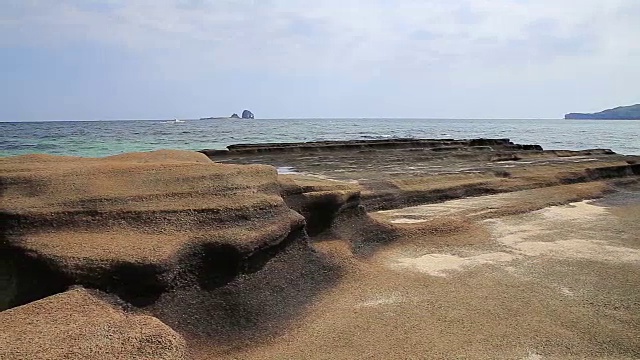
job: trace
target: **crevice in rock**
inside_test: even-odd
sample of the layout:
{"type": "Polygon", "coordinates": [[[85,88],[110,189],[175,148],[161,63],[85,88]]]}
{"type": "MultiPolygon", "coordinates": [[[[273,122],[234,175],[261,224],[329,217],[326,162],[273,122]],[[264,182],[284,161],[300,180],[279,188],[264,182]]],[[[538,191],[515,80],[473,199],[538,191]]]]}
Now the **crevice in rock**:
{"type": "Polygon", "coordinates": [[[303,225],[294,229],[281,241],[273,245],[268,245],[255,251],[246,258],[244,262],[243,271],[241,271],[245,274],[255,273],[261,269],[272,259],[285,250],[294,243],[300,243],[306,246],[307,244],[307,234],[303,225]]]}
{"type": "Polygon", "coordinates": [[[272,239],[263,241],[264,245],[249,252],[244,252],[234,246],[226,244],[204,243],[189,250],[178,260],[179,264],[170,281],[172,289],[184,288],[196,285],[205,290],[211,290],[224,286],[242,275],[249,274],[259,271],[273,258],[293,243],[300,242],[306,242],[306,233],[303,226],[296,226],[282,239],[272,239]]]}
{"type": "Polygon", "coordinates": [[[242,256],[238,249],[230,245],[224,244],[202,244],[196,256],[200,258],[191,260],[190,257],[184,260],[187,263],[192,261],[195,266],[195,276],[200,287],[204,289],[213,289],[222,286],[231,281],[241,272],[242,256]]]}
{"type": "Polygon", "coordinates": [[[6,246],[0,246],[0,311],[22,305],[65,291],[71,284],[71,280],[46,261],[34,254],[14,247],[6,246]]]}
{"type": "Polygon", "coordinates": [[[314,303],[319,295],[327,289],[335,286],[342,274],[340,267],[325,256],[308,246],[306,241],[294,235],[295,231],[289,236],[297,241],[283,241],[277,245],[279,251],[274,252],[274,256],[256,272],[237,277],[227,284],[208,290],[196,287],[176,289],[163,294],[157,303],[145,309],[185,337],[189,343],[191,354],[214,358],[233,349],[250,346],[280,334],[288,329],[291,323],[300,316],[309,305],[314,303]]]}
{"type": "Polygon", "coordinates": [[[119,263],[112,266],[98,278],[93,278],[85,282],[80,279],[78,284],[88,287],[97,289],[108,293],[115,294],[123,300],[135,306],[141,307],[154,303],[163,292],[167,290],[167,285],[162,280],[163,269],[153,265],[147,264],[119,263]]]}
{"type": "Polygon", "coordinates": [[[346,197],[339,192],[313,192],[305,194],[283,195],[288,206],[303,215],[306,221],[306,230],[309,236],[313,237],[331,228],[334,221],[340,212],[346,209],[358,207],[360,203],[360,196],[359,192],[354,192],[346,197]]]}

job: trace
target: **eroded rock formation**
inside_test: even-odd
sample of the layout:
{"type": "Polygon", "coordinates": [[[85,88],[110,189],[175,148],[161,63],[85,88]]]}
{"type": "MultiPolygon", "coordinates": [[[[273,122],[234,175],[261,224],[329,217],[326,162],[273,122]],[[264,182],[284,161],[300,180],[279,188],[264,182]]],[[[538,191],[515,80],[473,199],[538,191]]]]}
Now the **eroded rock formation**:
{"type": "Polygon", "coordinates": [[[206,287],[223,285],[240,274],[254,271],[263,261],[263,250],[284,243],[304,239],[304,219],[286,205],[280,195],[280,188],[275,170],[267,165],[244,166],[215,164],[199,153],[175,151],[160,151],[146,154],[129,154],[98,159],[72,158],[37,155],[1,159],[3,195],[2,210],[2,253],[14,260],[4,265],[4,272],[12,275],[12,291],[4,295],[4,307],[16,306],[43,296],[47,290],[54,292],[74,284],[101,289],[118,295],[137,306],[151,303],[163,292],[173,288],[195,284],[206,287]],[[48,278],[46,289],[33,289],[32,281],[48,278]],[[28,272],[23,268],[27,262],[31,264],[28,272]]]}
{"type": "MultiPolygon", "coordinates": [[[[243,357],[233,352],[280,337],[328,291],[340,287],[348,265],[353,267],[349,284],[361,283],[354,274],[370,271],[372,264],[354,265],[357,259],[374,255],[379,243],[432,241],[442,245],[483,243],[489,235],[475,220],[506,214],[515,214],[605,194],[615,185],[637,180],[640,170],[638,158],[621,156],[608,150],[546,151],[536,145],[517,145],[506,139],[453,140],[397,139],[393,140],[237,145],[223,151],[162,151],[127,154],[98,159],[36,155],[0,158],[0,324],[0,358],[150,358],[157,359],[243,357]],[[407,211],[406,206],[520,190],[518,194],[482,208],[457,208],[455,215],[432,219],[416,210],[407,211]],[[399,208],[403,211],[370,215],[367,211],[399,208]],[[278,175],[275,167],[292,166],[292,173],[278,175]]],[[[353,299],[370,291],[356,287],[338,307],[347,313],[366,314],[391,300],[377,298],[353,305],[353,299]]],[[[371,279],[388,276],[379,272],[371,279]]]]}
{"type": "Polygon", "coordinates": [[[359,191],[361,204],[368,210],[383,210],[460,198],[550,186],[640,175],[640,168],[637,157],[620,155],[608,149],[595,149],[575,151],[563,150],[543,150],[541,146],[516,144],[507,139],[390,139],[384,140],[323,141],[317,142],[231,145],[225,150],[201,150],[214,161],[239,164],[261,163],[281,167],[293,168],[298,175],[281,175],[282,178],[297,176],[300,182],[306,174],[306,181],[312,181],[308,177],[334,180],[333,186],[352,184],[351,188],[359,191]]]}

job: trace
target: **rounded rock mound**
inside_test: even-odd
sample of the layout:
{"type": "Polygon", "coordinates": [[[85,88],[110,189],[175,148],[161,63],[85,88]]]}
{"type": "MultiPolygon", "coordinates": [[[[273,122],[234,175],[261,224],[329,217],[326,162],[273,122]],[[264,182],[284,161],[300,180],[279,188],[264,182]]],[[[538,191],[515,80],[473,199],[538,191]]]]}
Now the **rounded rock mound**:
{"type": "Polygon", "coordinates": [[[247,110],[244,110],[242,113],[242,119],[254,119],[254,115],[251,111],[247,110]]]}
{"type": "Polygon", "coordinates": [[[81,289],[75,289],[0,313],[0,359],[17,359],[145,359],[172,360],[184,359],[186,355],[186,342],[181,336],[159,320],[153,317],[127,313],[108,297],[98,292],[81,289]]]}
{"type": "Polygon", "coordinates": [[[239,274],[253,272],[269,259],[269,248],[305,238],[304,218],[287,206],[281,196],[275,167],[260,165],[231,165],[214,163],[203,154],[186,151],[157,151],[145,153],[134,153],[102,158],[87,158],[34,155],[0,158],[0,182],[2,193],[0,214],[0,279],[7,279],[0,292],[0,310],[17,306],[63,291],[71,285],[81,285],[114,294],[136,306],[150,305],[165,291],[186,286],[215,287],[226,284],[239,274]]]}

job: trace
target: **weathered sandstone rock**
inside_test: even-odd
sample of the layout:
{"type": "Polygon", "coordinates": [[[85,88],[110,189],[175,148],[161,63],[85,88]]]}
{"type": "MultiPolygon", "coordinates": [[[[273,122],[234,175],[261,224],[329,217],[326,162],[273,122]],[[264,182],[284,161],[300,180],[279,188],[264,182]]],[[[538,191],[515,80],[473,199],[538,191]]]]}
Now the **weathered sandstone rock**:
{"type": "MultiPolygon", "coordinates": [[[[543,150],[541,146],[516,144],[507,139],[387,139],[381,140],[324,141],[297,143],[249,144],[230,145],[226,150],[203,150],[213,161],[240,164],[253,164],[258,163],[290,168],[299,175],[331,180],[338,185],[348,182],[353,190],[359,191],[360,202],[368,210],[392,209],[427,203],[435,203],[453,199],[567,184],[637,176],[640,172],[638,157],[619,155],[608,149],[593,149],[576,151],[564,150],[543,150]]],[[[295,202],[303,198],[311,199],[310,192],[305,190],[305,195],[285,196],[290,206],[304,214],[312,228],[311,217],[295,202]]],[[[335,191],[330,186],[323,190],[335,191]]]]}
{"type": "Polygon", "coordinates": [[[8,285],[0,296],[0,308],[7,308],[26,303],[63,290],[70,285],[78,284],[116,294],[135,305],[144,305],[153,302],[164,291],[189,285],[211,288],[225,284],[239,274],[254,272],[273,255],[269,248],[304,239],[304,218],[289,208],[282,199],[276,172],[273,167],[260,165],[242,166],[213,163],[202,154],[184,151],[159,151],[148,153],[134,153],[97,159],[35,155],[0,158],[0,183],[2,191],[2,202],[0,210],[0,276],[8,285]]]}
{"type": "Polygon", "coordinates": [[[119,359],[177,360],[185,358],[186,344],[183,338],[170,328],[154,317],[138,315],[126,312],[115,302],[99,292],[82,289],[75,289],[0,313],[0,358],[5,360],[50,359],[80,360],[119,359]]]}
{"type": "Polygon", "coordinates": [[[402,149],[422,149],[436,151],[446,151],[466,149],[481,150],[504,149],[515,150],[536,150],[541,152],[542,148],[538,145],[521,145],[512,143],[509,139],[479,139],[467,140],[445,139],[429,139],[400,138],[384,140],[357,140],[335,141],[320,141],[297,143],[275,143],[243,144],[229,145],[226,150],[201,150],[207,155],[213,156],[220,155],[236,155],[256,153],[282,153],[306,151],[319,152],[329,151],[402,149]]]}

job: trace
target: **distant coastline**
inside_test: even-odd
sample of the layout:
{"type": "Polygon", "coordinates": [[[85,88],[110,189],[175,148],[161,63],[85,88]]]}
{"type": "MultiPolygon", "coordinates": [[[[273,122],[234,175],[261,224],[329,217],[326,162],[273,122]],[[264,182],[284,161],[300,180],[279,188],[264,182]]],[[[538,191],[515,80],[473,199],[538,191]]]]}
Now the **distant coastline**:
{"type": "Polygon", "coordinates": [[[640,120],[640,103],[635,105],[616,107],[617,108],[609,109],[595,113],[572,113],[566,114],[564,118],[567,119],[590,120],[594,119],[603,120],[640,120]]]}

